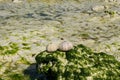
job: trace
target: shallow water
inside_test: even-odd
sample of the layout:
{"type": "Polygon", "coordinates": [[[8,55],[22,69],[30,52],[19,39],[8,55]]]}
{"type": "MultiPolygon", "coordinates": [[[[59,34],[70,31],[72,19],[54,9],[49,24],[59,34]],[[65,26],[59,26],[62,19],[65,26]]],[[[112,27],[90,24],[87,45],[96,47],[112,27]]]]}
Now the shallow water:
{"type": "MultiPolygon", "coordinates": [[[[92,0],[88,1],[80,0],[80,2],[68,2],[52,4],[48,4],[40,2],[22,3],[11,3],[13,2],[7,3],[0,3],[0,46],[4,48],[0,48],[0,61],[1,59],[0,68],[0,78],[7,80],[11,79],[10,75],[13,73],[23,74],[23,71],[31,64],[35,63],[35,56],[40,52],[45,50],[46,46],[49,43],[54,42],[58,43],[64,41],[62,40],[67,40],[71,41],[74,45],[81,44],[83,44],[91,48],[97,52],[106,52],[115,56],[117,58],[116,59],[120,60],[120,7],[120,3],[118,2],[107,2],[103,0],[92,0]],[[14,52],[16,54],[12,54],[13,52],[16,48],[10,46],[11,42],[16,44],[18,48],[16,52],[14,52]],[[104,6],[104,9],[100,9],[99,6],[104,6]],[[97,7],[98,5],[98,9],[92,10],[97,7]]],[[[35,70],[35,67],[29,67],[32,69],[30,70],[35,70]]],[[[23,76],[25,75],[21,75],[21,77],[23,76]]]]}

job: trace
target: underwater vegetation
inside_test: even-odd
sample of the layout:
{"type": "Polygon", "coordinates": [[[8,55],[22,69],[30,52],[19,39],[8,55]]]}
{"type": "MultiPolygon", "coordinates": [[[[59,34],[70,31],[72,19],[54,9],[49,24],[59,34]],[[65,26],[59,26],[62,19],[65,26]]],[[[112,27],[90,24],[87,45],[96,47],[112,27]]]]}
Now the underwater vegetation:
{"type": "Polygon", "coordinates": [[[57,50],[57,51],[50,53],[46,51],[44,51],[38,54],[35,59],[36,59],[37,65],[37,70],[40,75],[45,75],[46,79],[41,77],[40,76],[37,80],[70,80],[119,80],[120,78],[120,62],[117,61],[114,57],[115,56],[109,55],[107,54],[102,52],[98,53],[93,52],[91,49],[81,44],[73,47],[75,48],[68,51],[65,52],[57,50]]]}
{"type": "Polygon", "coordinates": [[[4,55],[15,54],[18,52],[19,48],[17,43],[10,42],[8,45],[9,46],[1,46],[0,44],[0,55],[4,55]]]}

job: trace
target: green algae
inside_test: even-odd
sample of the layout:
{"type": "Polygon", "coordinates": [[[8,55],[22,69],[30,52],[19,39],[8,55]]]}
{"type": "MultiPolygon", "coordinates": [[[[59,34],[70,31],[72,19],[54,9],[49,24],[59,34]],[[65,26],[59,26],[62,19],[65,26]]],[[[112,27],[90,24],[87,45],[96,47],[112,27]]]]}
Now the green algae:
{"type": "Polygon", "coordinates": [[[1,77],[0,80],[3,80],[1,77]]]}
{"type": "Polygon", "coordinates": [[[31,63],[25,58],[21,56],[20,60],[19,61],[24,64],[30,65],[31,63]]]}
{"type": "MultiPolygon", "coordinates": [[[[91,77],[92,79],[93,80],[119,80],[120,78],[120,62],[117,61],[114,57],[115,56],[109,55],[107,54],[102,52],[98,53],[93,52],[91,49],[83,45],[77,45],[79,46],[75,46],[74,49],[71,50],[66,52],[56,51],[52,53],[49,53],[45,51],[42,52],[36,56],[37,68],[38,73],[46,75],[47,79],[50,80],[87,80],[88,77],[91,77]]],[[[42,80],[40,77],[38,80],[42,80]]]]}
{"type": "Polygon", "coordinates": [[[85,39],[86,39],[90,38],[89,34],[85,33],[79,35],[81,36],[81,37],[85,39]]]}
{"type": "Polygon", "coordinates": [[[16,54],[18,52],[19,48],[17,43],[10,42],[7,46],[0,46],[0,51],[1,53],[0,54],[3,55],[16,54]]]}
{"type": "Polygon", "coordinates": [[[23,46],[28,46],[30,44],[26,43],[22,43],[23,46]]]}
{"type": "Polygon", "coordinates": [[[23,47],[22,49],[29,50],[32,48],[28,46],[27,47],[23,47]]]}
{"type": "Polygon", "coordinates": [[[31,48],[29,44],[30,43],[25,43],[25,42],[21,44],[23,45],[22,49],[26,50],[30,50],[31,48]]]}
{"type": "Polygon", "coordinates": [[[23,41],[27,41],[28,38],[24,36],[22,38],[23,41]]]}
{"type": "Polygon", "coordinates": [[[117,13],[115,11],[108,10],[104,11],[104,12],[112,16],[113,16],[117,13]]]}
{"type": "Polygon", "coordinates": [[[29,76],[24,75],[22,74],[16,73],[12,73],[8,75],[9,77],[9,79],[7,80],[30,80],[29,76]]]}

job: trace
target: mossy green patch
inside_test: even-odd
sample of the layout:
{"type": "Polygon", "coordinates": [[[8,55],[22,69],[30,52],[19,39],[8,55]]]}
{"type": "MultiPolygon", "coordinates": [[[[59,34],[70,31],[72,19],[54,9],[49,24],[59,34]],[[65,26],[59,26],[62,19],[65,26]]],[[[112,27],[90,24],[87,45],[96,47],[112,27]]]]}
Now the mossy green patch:
{"type": "Polygon", "coordinates": [[[23,46],[28,46],[30,44],[26,43],[22,43],[23,46]]]}
{"type": "Polygon", "coordinates": [[[9,79],[7,80],[30,80],[29,76],[26,76],[22,74],[18,73],[12,73],[8,75],[9,77],[9,79]]]}
{"type": "Polygon", "coordinates": [[[114,11],[107,10],[105,11],[104,12],[112,16],[113,16],[117,13],[114,11]]]}
{"type": "Polygon", "coordinates": [[[85,33],[79,35],[84,39],[86,39],[90,38],[89,34],[85,33]]]}
{"type": "Polygon", "coordinates": [[[9,75],[12,80],[22,80],[22,75],[18,74],[13,74],[9,75]]]}
{"type": "Polygon", "coordinates": [[[21,60],[20,58],[19,62],[25,64],[29,64],[27,65],[31,64],[27,59],[21,56],[21,60]]]}
{"type": "Polygon", "coordinates": [[[3,80],[1,77],[0,80],[3,80]]]}
{"type": "Polygon", "coordinates": [[[28,50],[30,50],[32,48],[28,46],[27,47],[23,47],[23,49],[28,50]]]}
{"type": "Polygon", "coordinates": [[[23,41],[26,41],[28,38],[24,36],[22,38],[23,41]]]}
{"type": "Polygon", "coordinates": [[[22,49],[28,50],[32,49],[31,48],[29,44],[30,43],[22,43],[23,46],[22,49]]]}
{"type": "MultiPolygon", "coordinates": [[[[56,51],[52,53],[49,53],[45,51],[42,52],[36,56],[37,68],[38,73],[46,75],[47,79],[48,80],[88,80],[89,77],[93,79],[94,80],[119,80],[120,78],[120,62],[117,61],[114,57],[115,56],[109,55],[107,54],[102,52],[98,53],[93,52],[91,49],[85,46],[80,44],[80,45],[73,47],[75,48],[71,50],[66,52],[56,51]]],[[[42,80],[40,77],[38,80],[42,80]]]]}
{"type": "Polygon", "coordinates": [[[18,52],[19,48],[17,43],[14,43],[12,42],[7,45],[9,46],[0,46],[0,51],[1,53],[0,54],[3,55],[16,54],[18,52]]]}

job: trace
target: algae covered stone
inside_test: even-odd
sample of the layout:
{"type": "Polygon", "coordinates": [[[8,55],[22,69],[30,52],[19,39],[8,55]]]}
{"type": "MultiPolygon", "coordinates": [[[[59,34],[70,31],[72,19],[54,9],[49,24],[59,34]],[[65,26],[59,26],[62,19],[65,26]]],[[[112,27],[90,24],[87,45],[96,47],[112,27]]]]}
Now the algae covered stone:
{"type": "MultiPolygon", "coordinates": [[[[80,45],[74,47],[74,49],[72,49],[66,52],[56,51],[52,53],[52,54],[45,51],[42,52],[36,56],[37,68],[37,70],[40,75],[43,74],[47,79],[48,80],[89,80],[87,79],[96,80],[120,80],[120,62],[117,61],[112,55],[108,55],[108,54],[102,52],[100,53],[96,53],[94,52],[89,48],[85,46],[80,44],[80,45]]],[[[37,79],[40,80],[44,80],[41,77],[37,79]]]]}

